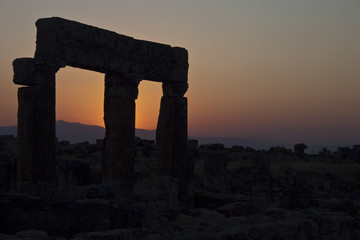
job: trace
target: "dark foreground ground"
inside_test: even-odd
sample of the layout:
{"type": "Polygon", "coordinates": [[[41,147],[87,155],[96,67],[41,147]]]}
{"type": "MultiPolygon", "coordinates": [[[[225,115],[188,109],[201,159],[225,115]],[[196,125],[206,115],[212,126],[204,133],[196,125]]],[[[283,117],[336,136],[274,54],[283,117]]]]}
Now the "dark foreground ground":
{"type": "Polygon", "coordinates": [[[91,240],[174,239],[258,240],[292,239],[296,240],[317,239],[360,239],[360,149],[357,145],[352,148],[340,148],[333,153],[324,148],[319,154],[308,155],[280,147],[276,147],[262,151],[237,146],[226,148],[219,144],[197,146],[195,142],[189,142],[188,156],[193,162],[194,173],[190,190],[193,194],[186,208],[178,202],[184,197],[178,195],[178,184],[175,179],[156,176],[156,154],[154,142],[137,139],[136,151],[134,203],[128,204],[116,202],[109,187],[101,184],[101,144],[70,144],[63,142],[58,144],[57,163],[57,189],[53,197],[45,199],[19,194],[12,190],[14,183],[14,166],[16,162],[16,148],[4,144],[0,152],[0,239],[66,239],[91,240]]]}

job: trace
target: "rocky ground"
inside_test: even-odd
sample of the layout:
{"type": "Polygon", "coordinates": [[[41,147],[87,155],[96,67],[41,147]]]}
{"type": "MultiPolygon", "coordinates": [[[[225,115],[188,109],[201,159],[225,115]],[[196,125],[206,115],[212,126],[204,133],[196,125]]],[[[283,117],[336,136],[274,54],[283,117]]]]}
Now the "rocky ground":
{"type": "Polygon", "coordinates": [[[64,142],[58,146],[57,163],[58,186],[53,198],[45,199],[19,194],[12,190],[15,157],[13,152],[3,148],[0,152],[0,174],[1,178],[0,211],[0,239],[71,239],[84,240],[181,239],[251,240],[300,239],[360,239],[360,160],[359,147],[347,148],[339,148],[337,152],[332,153],[324,149],[318,154],[308,155],[299,150],[295,151],[279,147],[261,151],[237,146],[226,148],[220,144],[196,146],[196,142],[190,141],[188,156],[194,161],[193,194],[186,208],[178,202],[184,197],[178,195],[176,179],[156,176],[156,154],[154,142],[137,139],[136,153],[134,202],[130,204],[116,202],[110,187],[101,184],[101,145],[83,144],[71,145],[64,142]]]}

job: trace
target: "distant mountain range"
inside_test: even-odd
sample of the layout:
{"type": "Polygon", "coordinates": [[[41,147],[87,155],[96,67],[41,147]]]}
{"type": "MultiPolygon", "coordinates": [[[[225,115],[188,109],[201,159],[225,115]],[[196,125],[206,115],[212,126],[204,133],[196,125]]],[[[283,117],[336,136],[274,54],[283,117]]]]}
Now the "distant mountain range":
{"type": "MultiPolygon", "coordinates": [[[[67,122],[59,119],[56,123],[56,134],[59,141],[68,140],[72,143],[86,142],[87,141],[91,143],[95,143],[97,139],[103,139],[105,135],[105,128],[100,126],[92,125],[87,125],[79,123],[73,122],[67,122]]],[[[155,130],[150,130],[136,129],[135,134],[141,138],[146,139],[155,139],[155,130]]],[[[0,127],[0,135],[12,135],[17,136],[17,126],[8,126],[6,127],[0,127]]]]}
{"type": "MultiPolygon", "coordinates": [[[[100,126],[80,124],[82,123],[67,122],[59,119],[56,123],[56,133],[59,141],[68,140],[72,143],[86,142],[95,143],[97,139],[103,139],[105,135],[105,128],[100,126]]],[[[234,145],[240,145],[246,147],[248,146],[258,150],[265,149],[275,146],[281,146],[289,149],[293,148],[294,143],[282,143],[269,140],[269,141],[250,138],[238,138],[216,137],[201,137],[189,136],[189,139],[197,139],[199,144],[223,143],[227,147],[231,147],[234,145]]],[[[306,150],[307,153],[317,153],[323,146],[335,152],[339,146],[345,146],[352,147],[352,144],[320,144],[309,144],[306,150]]],[[[156,130],[135,129],[135,135],[143,139],[155,140],[156,130]]],[[[17,126],[8,126],[6,127],[0,127],[0,135],[17,135],[17,126]]]]}
{"type": "MultiPolygon", "coordinates": [[[[95,143],[96,139],[100,139],[104,138],[105,134],[105,128],[100,126],[90,125],[80,124],[82,123],[67,122],[59,119],[56,123],[56,131],[57,137],[59,141],[68,140],[72,143],[76,143],[83,142],[87,141],[91,143],[95,143]]],[[[223,143],[226,147],[230,147],[236,145],[249,146],[256,149],[267,149],[272,146],[276,145],[276,144],[269,142],[259,140],[240,138],[207,137],[193,137],[189,136],[189,139],[197,139],[200,144],[223,143]]],[[[135,135],[143,139],[155,140],[156,130],[135,129],[135,135]]],[[[0,127],[0,135],[17,135],[17,126],[8,126],[6,127],[0,127]]]]}

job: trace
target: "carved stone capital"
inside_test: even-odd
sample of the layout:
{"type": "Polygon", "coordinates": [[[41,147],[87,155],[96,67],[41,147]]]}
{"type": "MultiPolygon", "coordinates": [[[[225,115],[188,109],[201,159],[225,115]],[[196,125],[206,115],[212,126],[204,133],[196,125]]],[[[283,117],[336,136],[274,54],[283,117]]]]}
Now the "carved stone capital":
{"type": "Polygon", "coordinates": [[[186,82],[165,82],[162,84],[163,94],[164,96],[175,97],[183,97],[186,92],[188,88],[188,83],[186,82]]]}
{"type": "Polygon", "coordinates": [[[105,95],[110,96],[114,96],[132,97],[137,100],[138,92],[138,86],[142,78],[138,75],[119,73],[107,73],[105,76],[105,95]]]}
{"type": "Polygon", "coordinates": [[[18,58],[13,61],[14,76],[13,80],[15,84],[30,86],[55,86],[55,74],[58,69],[54,69],[45,64],[38,61],[32,58],[18,58]]]}

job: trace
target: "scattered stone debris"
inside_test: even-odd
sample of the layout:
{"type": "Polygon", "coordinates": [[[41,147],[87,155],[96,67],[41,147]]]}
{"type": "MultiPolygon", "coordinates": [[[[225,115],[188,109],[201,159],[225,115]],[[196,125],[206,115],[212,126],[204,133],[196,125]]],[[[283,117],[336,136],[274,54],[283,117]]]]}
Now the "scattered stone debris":
{"type": "MultiPolygon", "coordinates": [[[[58,188],[63,189],[55,192],[52,198],[36,197],[11,191],[2,191],[0,198],[0,239],[52,239],[56,240],[113,239],[157,239],[247,239],[360,239],[360,223],[359,219],[360,207],[360,178],[348,179],[322,170],[297,168],[288,164],[321,163],[324,168],[331,163],[321,161],[322,155],[299,155],[291,151],[286,152],[287,159],[282,155],[274,155],[274,149],[268,151],[247,150],[243,148],[239,151],[232,148],[198,148],[194,141],[188,144],[194,146],[187,151],[194,161],[194,195],[192,207],[180,206],[176,178],[157,176],[156,146],[153,141],[136,139],[136,148],[135,167],[138,174],[134,181],[134,199],[132,203],[122,203],[117,201],[111,186],[102,184],[101,178],[90,180],[102,168],[101,159],[94,162],[93,155],[101,153],[101,149],[86,152],[80,158],[75,149],[72,155],[64,151],[57,151],[57,164],[58,188]],[[211,178],[212,173],[215,179],[221,177],[222,184],[206,185],[206,180],[211,178]],[[347,184],[354,190],[350,193],[348,188],[342,188],[347,184]],[[215,158],[218,162],[208,165],[215,158]]],[[[57,144],[57,148],[76,149],[79,144],[57,144]]],[[[344,163],[332,163],[339,167],[348,165],[344,163]]],[[[0,155],[7,161],[6,155],[0,155]]]]}

